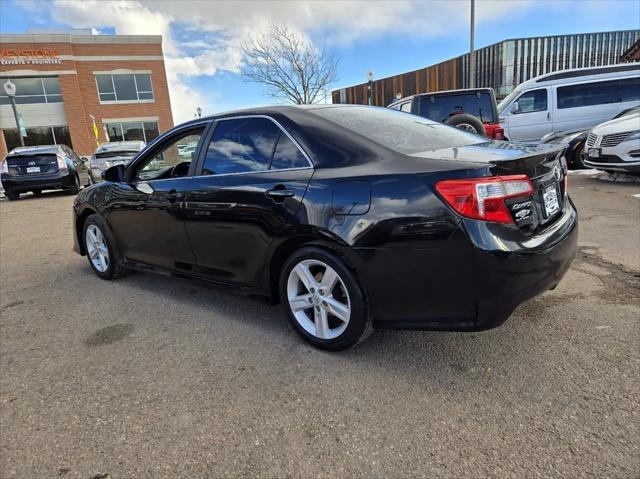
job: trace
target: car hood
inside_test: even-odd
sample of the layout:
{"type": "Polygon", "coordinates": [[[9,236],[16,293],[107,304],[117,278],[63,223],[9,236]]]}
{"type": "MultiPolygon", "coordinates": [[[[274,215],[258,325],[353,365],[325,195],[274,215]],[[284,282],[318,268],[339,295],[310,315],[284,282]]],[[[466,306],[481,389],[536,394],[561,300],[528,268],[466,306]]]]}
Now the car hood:
{"type": "Polygon", "coordinates": [[[554,144],[522,143],[499,141],[489,141],[481,143],[467,146],[447,148],[438,150],[415,153],[409,156],[446,160],[481,163],[500,163],[532,156],[548,156],[556,152],[560,152],[562,147],[554,144]]]}
{"type": "Polygon", "coordinates": [[[593,133],[599,136],[607,134],[617,133],[629,131],[640,130],[640,113],[625,116],[602,123],[593,128],[593,133]]]}

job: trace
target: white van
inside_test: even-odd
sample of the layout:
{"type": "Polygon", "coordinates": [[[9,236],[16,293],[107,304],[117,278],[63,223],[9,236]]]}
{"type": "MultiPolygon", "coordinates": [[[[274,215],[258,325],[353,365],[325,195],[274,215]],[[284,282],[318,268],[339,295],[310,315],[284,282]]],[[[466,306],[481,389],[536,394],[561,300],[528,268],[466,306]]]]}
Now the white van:
{"type": "Polygon", "coordinates": [[[537,141],[546,134],[553,132],[586,130],[612,118],[623,110],[640,105],[640,62],[560,71],[542,75],[522,83],[498,104],[499,123],[504,130],[505,139],[512,141],[537,141]]]}

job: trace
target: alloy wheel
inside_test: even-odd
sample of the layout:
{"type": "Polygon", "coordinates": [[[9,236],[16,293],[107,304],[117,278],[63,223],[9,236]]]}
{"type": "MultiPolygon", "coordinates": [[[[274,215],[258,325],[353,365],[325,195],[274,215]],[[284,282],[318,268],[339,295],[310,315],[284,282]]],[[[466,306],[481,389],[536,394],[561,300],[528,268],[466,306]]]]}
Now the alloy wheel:
{"type": "Polygon", "coordinates": [[[109,266],[109,252],[104,235],[96,225],[92,224],[87,227],[85,235],[85,242],[88,255],[95,269],[102,273],[106,272],[109,266]]]}
{"type": "Polygon", "coordinates": [[[474,126],[470,124],[466,123],[461,123],[457,125],[456,124],[456,128],[461,129],[461,130],[477,134],[478,132],[474,126]]]}
{"type": "Polygon", "coordinates": [[[317,338],[325,340],[337,338],[346,330],[351,314],[351,305],[345,284],[336,271],[324,262],[313,259],[307,259],[299,262],[290,272],[287,283],[287,298],[294,317],[300,326],[308,333],[317,338]]]}

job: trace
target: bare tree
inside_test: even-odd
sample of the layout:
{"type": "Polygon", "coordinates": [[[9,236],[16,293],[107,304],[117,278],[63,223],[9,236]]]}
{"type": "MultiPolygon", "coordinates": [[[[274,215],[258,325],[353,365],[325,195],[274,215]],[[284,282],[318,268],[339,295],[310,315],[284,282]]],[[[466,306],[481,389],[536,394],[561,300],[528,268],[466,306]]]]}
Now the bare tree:
{"type": "Polygon", "coordinates": [[[286,99],[297,104],[310,104],[320,100],[326,87],[337,80],[337,60],[323,48],[318,49],[308,41],[283,25],[272,24],[269,31],[255,36],[242,44],[243,59],[241,73],[245,80],[264,85],[266,93],[271,96],[286,99]]]}

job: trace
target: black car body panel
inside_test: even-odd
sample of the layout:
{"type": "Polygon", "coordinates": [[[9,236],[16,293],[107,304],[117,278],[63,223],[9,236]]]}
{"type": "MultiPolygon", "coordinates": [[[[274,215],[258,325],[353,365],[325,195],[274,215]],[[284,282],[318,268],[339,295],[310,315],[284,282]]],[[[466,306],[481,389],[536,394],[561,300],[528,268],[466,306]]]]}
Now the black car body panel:
{"type": "Polygon", "coordinates": [[[537,190],[557,178],[560,148],[487,141],[479,136],[477,144],[404,155],[316,115],[313,108],[273,107],[231,113],[187,123],[156,139],[126,168],[125,181],[116,183],[107,181],[81,191],[74,204],[74,251],[85,254],[81,239],[83,219],[94,212],[101,215],[129,267],[203,279],[251,293],[277,298],[277,284],[281,266],[289,253],[302,245],[314,245],[331,251],[349,263],[363,287],[375,325],[382,327],[454,330],[483,330],[503,323],[519,303],[557,285],[577,253],[577,213],[562,184],[558,185],[562,209],[557,215],[524,225],[492,223],[461,217],[441,199],[433,186],[441,180],[527,173],[537,190]],[[241,116],[269,117],[285,130],[312,162],[307,167],[232,175],[200,175],[207,144],[218,120],[241,116]],[[136,164],[173,132],[206,125],[187,177],[148,181],[154,193],[140,191],[131,176],[136,164]],[[269,195],[284,188],[288,196],[269,195]]]}

